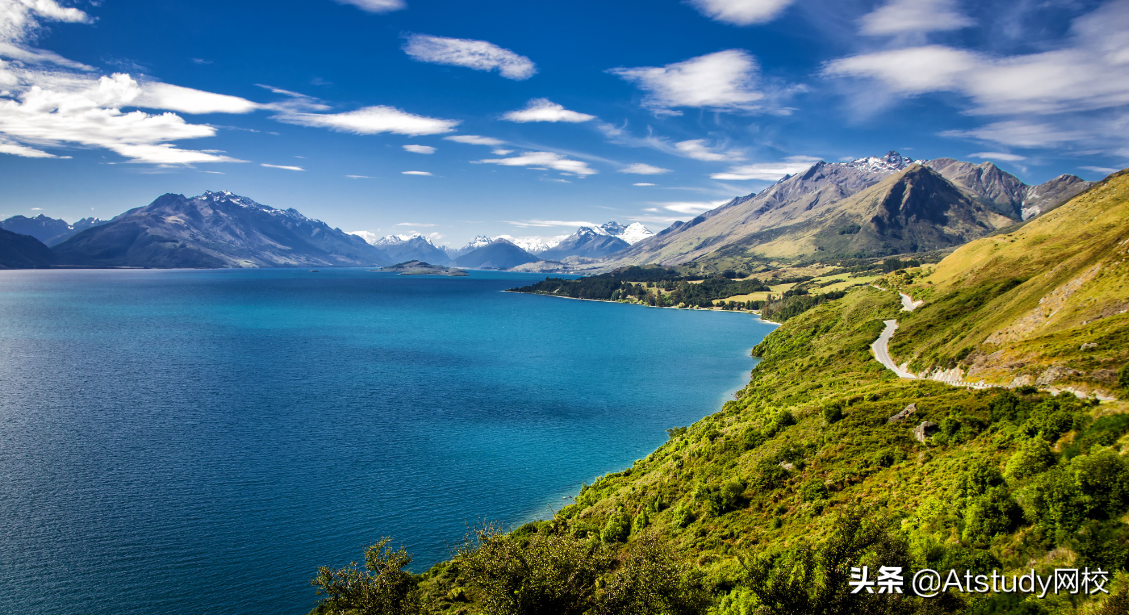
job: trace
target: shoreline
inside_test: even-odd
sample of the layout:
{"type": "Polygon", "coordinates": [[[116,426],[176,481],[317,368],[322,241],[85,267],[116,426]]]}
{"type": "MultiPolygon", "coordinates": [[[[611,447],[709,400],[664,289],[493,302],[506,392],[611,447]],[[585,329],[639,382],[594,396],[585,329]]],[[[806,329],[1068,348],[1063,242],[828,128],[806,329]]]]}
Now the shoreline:
{"type": "Polygon", "coordinates": [[[528,293],[506,289],[500,292],[508,293],[564,299],[595,302],[620,304],[625,305],[632,305],[655,309],[671,309],[691,311],[705,311],[744,314],[753,315],[757,317],[760,322],[777,326],[782,324],[762,318],[759,312],[746,310],[725,310],[717,308],[710,308],[666,306],[652,306],[641,303],[570,297],[561,295],[555,295],[540,293],[528,293]]]}

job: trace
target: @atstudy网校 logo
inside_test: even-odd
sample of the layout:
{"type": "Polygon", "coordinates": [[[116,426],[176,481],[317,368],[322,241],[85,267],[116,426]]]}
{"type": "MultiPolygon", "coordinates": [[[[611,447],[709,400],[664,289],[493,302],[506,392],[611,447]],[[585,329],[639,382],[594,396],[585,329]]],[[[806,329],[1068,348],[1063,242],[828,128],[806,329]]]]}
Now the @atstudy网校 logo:
{"type": "Polygon", "coordinates": [[[978,574],[971,571],[919,569],[911,574],[900,567],[879,566],[872,576],[869,566],[851,567],[850,593],[908,594],[929,598],[951,591],[958,593],[977,594],[999,593],[1036,595],[1040,599],[1052,594],[1090,595],[1109,592],[1106,588],[1109,578],[1109,573],[1100,569],[1055,569],[1047,574],[1039,574],[1033,569],[1023,574],[1003,574],[995,570],[987,574],[978,574]]]}

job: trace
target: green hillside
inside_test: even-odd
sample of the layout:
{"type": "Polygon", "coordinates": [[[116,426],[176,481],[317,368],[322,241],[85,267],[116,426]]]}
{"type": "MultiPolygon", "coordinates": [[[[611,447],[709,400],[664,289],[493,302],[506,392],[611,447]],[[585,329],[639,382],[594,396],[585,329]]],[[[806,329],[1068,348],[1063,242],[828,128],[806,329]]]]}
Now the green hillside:
{"type": "Polygon", "coordinates": [[[1067,388],[1109,396],[1116,395],[1116,371],[1129,360],[1129,178],[1129,173],[1122,171],[1060,207],[1037,218],[1014,231],[982,239],[963,246],[941,262],[929,275],[903,276],[893,281],[916,299],[925,299],[925,307],[899,318],[900,327],[890,350],[898,361],[908,361],[915,372],[960,367],[966,380],[1018,385],[1029,384],[1067,388]]]}
{"type": "MultiPolygon", "coordinates": [[[[409,556],[382,543],[368,552],[368,571],[322,569],[315,583],[328,594],[320,612],[364,613],[791,614],[920,613],[1122,615],[1129,610],[1129,403],[1051,394],[1032,386],[975,390],[932,381],[899,379],[874,360],[869,348],[889,318],[905,323],[895,336],[895,348],[922,356],[944,356],[952,337],[990,335],[1023,310],[1017,291],[1040,279],[1052,290],[1105,263],[1060,298],[1050,322],[1060,313],[1091,320],[1124,293],[1121,261],[1111,249],[1126,250],[1124,174],[1013,233],[978,241],[941,262],[929,276],[919,267],[890,275],[877,287],[865,286],[792,317],[753,350],[761,359],[746,387],[716,413],[690,426],[669,429],[669,442],[632,466],[588,485],[555,518],[506,531],[488,525],[475,532],[453,558],[416,577],[403,571],[409,556]],[[947,592],[930,600],[906,594],[850,594],[850,568],[890,566],[979,574],[1049,574],[1059,567],[1109,571],[1107,593],[1030,595],[947,592]],[[895,282],[930,302],[914,314],[902,311],[895,282]]],[[[1031,337],[997,337],[993,352],[1018,353],[1037,339],[1044,356],[1065,356],[1075,330],[1090,322],[1031,337]]],[[[1129,386],[1129,368],[1110,357],[1101,369],[1120,370],[1109,390],[1123,396],[1129,386]]]]}

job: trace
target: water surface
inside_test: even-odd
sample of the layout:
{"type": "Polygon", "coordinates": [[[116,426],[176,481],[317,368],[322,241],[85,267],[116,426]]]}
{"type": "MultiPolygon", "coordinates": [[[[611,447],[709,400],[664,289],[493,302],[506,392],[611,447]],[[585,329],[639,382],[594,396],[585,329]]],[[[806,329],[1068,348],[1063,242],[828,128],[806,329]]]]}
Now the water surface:
{"type": "Polygon", "coordinates": [[[665,441],[665,428],[687,424],[715,411],[732,392],[743,386],[754,363],[747,352],[772,328],[745,314],[665,310],[499,292],[544,276],[478,272],[467,278],[400,276],[357,270],[139,271],[0,271],[0,614],[303,614],[316,600],[308,582],[318,565],[338,565],[363,558],[363,546],[392,535],[415,555],[417,572],[442,559],[478,519],[514,524],[551,515],[585,480],[626,467],[665,441]]]}

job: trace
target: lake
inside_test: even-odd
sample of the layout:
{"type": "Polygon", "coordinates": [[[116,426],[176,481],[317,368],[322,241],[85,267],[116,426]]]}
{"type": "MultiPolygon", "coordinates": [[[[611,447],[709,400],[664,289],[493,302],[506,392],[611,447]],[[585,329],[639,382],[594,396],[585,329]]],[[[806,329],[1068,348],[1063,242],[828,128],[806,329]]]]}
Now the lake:
{"type": "Polygon", "coordinates": [[[545,276],[476,271],[469,277],[400,276],[357,269],[0,271],[0,613],[34,614],[305,614],[317,601],[309,582],[318,567],[363,560],[363,548],[386,535],[412,552],[417,573],[445,558],[473,525],[486,520],[511,525],[549,516],[594,477],[629,466],[665,441],[667,427],[689,424],[714,411],[746,382],[754,363],[748,351],[774,328],[746,314],[648,308],[499,292],[545,276]]]}

